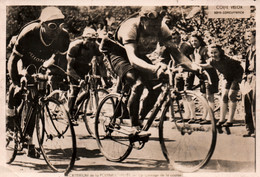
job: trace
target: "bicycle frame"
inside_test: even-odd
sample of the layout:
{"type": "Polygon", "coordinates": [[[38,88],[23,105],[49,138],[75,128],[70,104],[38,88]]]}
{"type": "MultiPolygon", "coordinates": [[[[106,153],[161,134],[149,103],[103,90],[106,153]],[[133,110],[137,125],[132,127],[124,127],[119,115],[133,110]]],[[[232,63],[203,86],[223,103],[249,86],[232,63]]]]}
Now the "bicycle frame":
{"type": "MultiPolygon", "coordinates": [[[[21,126],[18,126],[21,133],[22,139],[22,143],[24,139],[25,141],[28,129],[29,124],[32,120],[38,111],[39,111],[40,103],[39,99],[40,100],[45,96],[47,92],[45,93],[42,92],[36,88],[38,86],[39,82],[38,80],[37,82],[38,76],[39,75],[35,74],[33,75],[34,81],[32,84],[22,83],[22,91],[24,92],[23,95],[22,102],[20,106],[19,108],[18,106],[18,114],[20,118],[20,122],[21,126]],[[22,117],[22,112],[26,103],[29,103],[28,108],[28,109],[26,112],[25,118],[22,117]]],[[[46,82],[47,84],[47,81],[43,81],[46,82]]]]}
{"type": "MultiPolygon", "coordinates": [[[[161,108],[164,107],[168,104],[170,104],[170,106],[171,118],[174,119],[173,107],[172,106],[173,101],[173,97],[178,91],[178,89],[175,83],[177,82],[176,73],[179,73],[184,70],[180,70],[180,68],[175,68],[171,65],[173,65],[172,60],[171,63],[169,63],[166,73],[169,77],[169,79],[167,79],[167,82],[163,82],[153,87],[153,89],[157,89],[161,86],[162,90],[158,98],[160,98],[156,101],[155,105],[150,112],[151,113],[149,117],[148,116],[148,120],[144,126],[143,125],[142,131],[148,131],[156,117],[161,108]]],[[[119,102],[118,107],[115,108],[115,113],[117,113],[118,109],[119,109],[124,97],[127,96],[126,100],[128,100],[129,93],[127,94],[123,93],[125,92],[123,91],[120,93],[121,95],[119,102]]],[[[205,81],[205,84],[211,83],[210,77],[206,71],[203,72],[203,74],[209,79],[205,81]]],[[[180,106],[178,100],[179,99],[176,99],[178,108],[180,108],[180,106]]],[[[184,93],[186,89],[187,88],[184,88],[184,93]]],[[[123,116],[123,115],[124,114],[120,115],[123,116]]]]}

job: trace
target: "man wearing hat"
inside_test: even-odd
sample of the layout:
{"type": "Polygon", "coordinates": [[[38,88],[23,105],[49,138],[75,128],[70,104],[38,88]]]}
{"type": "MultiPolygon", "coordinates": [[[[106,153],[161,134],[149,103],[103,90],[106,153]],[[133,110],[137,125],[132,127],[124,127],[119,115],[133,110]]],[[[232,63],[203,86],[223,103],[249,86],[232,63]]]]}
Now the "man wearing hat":
{"type": "MultiPolygon", "coordinates": [[[[19,89],[21,76],[18,74],[22,71],[18,71],[17,66],[17,62],[21,60],[24,69],[31,64],[35,65],[37,69],[42,65],[47,67],[51,64],[54,63],[55,59],[62,55],[65,55],[69,45],[69,33],[62,28],[64,20],[64,16],[58,8],[54,7],[47,7],[42,10],[39,20],[31,22],[24,27],[19,34],[16,41],[12,52],[8,62],[8,69],[12,83],[9,91],[8,102],[8,107],[6,112],[7,120],[7,128],[12,129],[12,123],[11,119],[17,120],[16,109],[21,102],[21,94],[19,89]]],[[[29,140],[28,156],[33,157],[39,157],[39,153],[35,150],[34,145],[30,145],[32,140],[29,140]]],[[[31,121],[31,128],[28,133],[31,138],[33,133],[34,127],[34,121],[31,121]]]]}
{"type": "MultiPolygon", "coordinates": [[[[139,133],[142,126],[142,121],[155,103],[159,95],[160,91],[150,89],[148,94],[143,103],[143,108],[141,109],[140,120],[138,116],[139,110],[139,101],[145,85],[148,88],[152,88],[153,85],[158,84],[158,80],[162,77],[164,77],[164,72],[167,67],[166,63],[170,60],[170,53],[177,63],[184,65],[193,70],[199,69],[194,65],[193,65],[189,59],[177,49],[171,40],[171,32],[165,23],[161,23],[165,14],[165,10],[161,7],[152,6],[154,7],[143,6],[138,14],[132,16],[123,22],[121,23],[115,35],[115,40],[121,45],[123,49],[110,45],[110,59],[115,71],[122,81],[130,85],[132,91],[128,103],[128,108],[133,130],[133,132],[139,133]],[[165,59],[157,64],[153,64],[151,60],[145,55],[152,53],[156,48],[158,43],[162,46],[166,46],[165,55],[164,53],[165,59]],[[151,81],[157,79],[157,81],[151,81]]],[[[106,46],[106,41],[103,40],[101,44],[106,46]]],[[[103,47],[108,49],[109,47],[103,47]]]]}

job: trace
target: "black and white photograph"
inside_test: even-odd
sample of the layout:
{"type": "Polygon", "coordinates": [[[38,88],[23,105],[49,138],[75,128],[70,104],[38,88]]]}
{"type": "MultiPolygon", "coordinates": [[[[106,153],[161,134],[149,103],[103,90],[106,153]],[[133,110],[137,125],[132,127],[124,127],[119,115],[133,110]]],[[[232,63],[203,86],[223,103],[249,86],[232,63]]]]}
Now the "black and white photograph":
{"type": "Polygon", "coordinates": [[[201,0],[135,1],[66,1],[35,1],[31,0],[25,1],[6,0],[0,3],[2,12],[1,19],[2,32],[0,36],[1,44],[0,81],[1,103],[2,109],[0,126],[2,138],[1,149],[1,174],[9,177],[40,176],[101,177],[145,177],[220,176],[255,177],[259,175],[258,141],[259,127],[257,119],[259,113],[257,85],[257,67],[258,29],[259,3],[254,0],[207,1],[201,0]]]}

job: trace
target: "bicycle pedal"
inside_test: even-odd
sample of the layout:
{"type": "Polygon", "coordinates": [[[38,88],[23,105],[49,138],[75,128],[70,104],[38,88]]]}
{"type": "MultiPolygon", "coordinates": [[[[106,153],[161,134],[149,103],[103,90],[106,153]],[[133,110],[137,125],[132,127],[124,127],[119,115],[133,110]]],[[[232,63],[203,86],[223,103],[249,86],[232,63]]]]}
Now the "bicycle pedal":
{"type": "Polygon", "coordinates": [[[136,133],[138,134],[130,134],[129,137],[130,142],[133,142],[131,143],[139,141],[144,142],[148,142],[149,138],[151,135],[151,133],[140,134],[136,133]]]}
{"type": "Polygon", "coordinates": [[[77,121],[75,120],[71,120],[72,126],[78,126],[79,125],[77,121]]]}

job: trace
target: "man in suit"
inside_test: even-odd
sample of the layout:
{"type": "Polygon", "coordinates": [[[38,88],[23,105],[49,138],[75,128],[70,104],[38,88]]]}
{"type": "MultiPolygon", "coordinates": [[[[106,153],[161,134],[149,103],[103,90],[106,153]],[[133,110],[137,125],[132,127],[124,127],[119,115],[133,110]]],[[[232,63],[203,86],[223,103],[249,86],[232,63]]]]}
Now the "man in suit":
{"type": "Polygon", "coordinates": [[[245,37],[249,46],[246,53],[246,58],[245,75],[244,79],[246,84],[248,84],[250,88],[249,92],[244,95],[245,119],[247,133],[242,136],[245,137],[255,137],[255,114],[256,94],[256,84],[255,86],[256,78],[256,41],[255,37],[256,33],[255,29],[251,29],[246,32],[245,37]]]}

